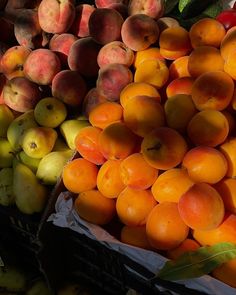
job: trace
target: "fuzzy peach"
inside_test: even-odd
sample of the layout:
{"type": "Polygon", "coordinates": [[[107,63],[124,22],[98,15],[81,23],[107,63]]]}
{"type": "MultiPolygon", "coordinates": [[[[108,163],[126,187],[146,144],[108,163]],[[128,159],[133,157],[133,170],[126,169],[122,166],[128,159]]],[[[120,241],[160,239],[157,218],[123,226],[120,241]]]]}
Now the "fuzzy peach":
{"type": "Polygon", "coordinates": [[[128,6],[128,14],[131,15],[139,14],[143,14],[147,15],[156,20],[163,16],[165,7],[163,6],[165,5],[164,0],[142,0],[138,1],[134,0],[130,0],[128,6]]]}
{"type": "Polygon", "coordinates": [[[89,117],[89,115],[93,108],[94,108],[101,103],[106,102],[107,102],[107,100],[105,96],[101,95],[96,87],[92,87],[87,93],[84,98],[83,101],[82,107],[83,113],[88,119],[89,117]]]}

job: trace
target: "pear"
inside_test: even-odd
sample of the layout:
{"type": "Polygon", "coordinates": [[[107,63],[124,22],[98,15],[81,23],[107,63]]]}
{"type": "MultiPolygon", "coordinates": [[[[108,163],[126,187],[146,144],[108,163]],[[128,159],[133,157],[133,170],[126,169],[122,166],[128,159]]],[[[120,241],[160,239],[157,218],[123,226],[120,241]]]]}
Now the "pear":
{"type": "Polygon", "coordinates": [[[0,168],[11,167],[12,165],[13,160],[14,156],[13,149],[10,143],[7,139],[1,138],[0,139],[0,168]]]}
{"type": "Polygon", "coordinates": [[[64,139],[60,136],[58,136],[55,143],[52,151],[64,151],[69,149],[69,148],[64,139]]]}
{"type": "Polygon", "coordinates": [[[50,185],[55,185],[61,175],[63,168],[68,161],[72,156],[74,152],[72,152],[74,151],[69,149],[66,151],[55,151],[48,154],[42,158],[39,164],[36,174],[37,178],[41,180],[43,184],[50,185]]]}
{"type": "Polygon", "coordinates": [[[20,147],[22,137],[26,129],[33,127],[38,126],[34,118],[34,112],[35,111],[31,110],[29,111],[28,111],[15,118],[10,124],[7,130],[7,138],[14,150],[17,151],[21,150],[21,145],[20,147]]]}
{"type": "Polygon", "coordinates": [[[65,120],[60,126],[60,131],[66,142],[69,148],[75,150],[75,142],[74,144],[75,138],[82,128],[86,127],[91,125],[88,120],[68,119],[70,120],[65,120]]]}
{"type": "Polygon", "coordinates": [[[6,289],[11,292],[21,292],[25,290],[27,285],[27,277],[25,273],[17,267],[12,265],[5,265],[4,267],[0,267],[0,287],[4,289],[6,289]]]}
{"type": "Polygon", "coordinates": [[[41,279],[40,279],[36,281],[35,281],[33,285],[31,287],[25,294],[26,295],[52,295],[54,294],[48,287],[45,281],[41,279]]]}
{"type": "Polygon", "coordinates": [[[43,157],[47,154],[51,152],[53,148],[57,138],[57,133],[55,129],[47,127],[37,126],[38,127],[33,127],[26,130],[22,138],[22,143],[21,145],[24,152],[30,157],[39,159],[43,157]]]}
{"type": "Polygon", "coordinates": [[[40,162],[42,160],[40,159],[33,158],[27,155],[24,151],[20,151],[17,155],[18,160],[20,160],[20,162],[24,164],[30,168],[35,174],[37,170],[40,162]]]}
{"type": "Polygon", "coordinates": [[[14,119],[14,115],[10,108],[6,105],[2,104],[0,104],[0,137],[6,137],[7,135],[7,130],[10,124],[14,119]]]}
{"type": "Polygon", "coordinates": [[[40,212],[44,209],[46,202],[48,198],[48,191],[46,187],[40,183],[36,176],[29,167],[19,162],[14,166],[13,179],[13,192],[15,197],[15,201],[16,205],[21,212],[25,214],[31,214],[35,213],[40,212]]]}
{"type": "Polygon", "coordinates": [[[15,200],[13,192],[13,168],[2,168],[0,171],[0,205],[5,206],[9,206],[15,203],[15,200]]]}

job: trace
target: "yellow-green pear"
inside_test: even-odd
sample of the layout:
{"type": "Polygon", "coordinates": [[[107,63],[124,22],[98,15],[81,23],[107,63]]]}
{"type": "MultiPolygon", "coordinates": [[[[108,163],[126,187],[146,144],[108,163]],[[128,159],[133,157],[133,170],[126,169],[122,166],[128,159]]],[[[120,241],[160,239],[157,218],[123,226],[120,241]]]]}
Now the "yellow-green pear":
{"type": "Polygon", "coordinates": [[[22,138],[22,143],[21,145],[24,152],[30,157],[39,159],[43,157],[47,154],[51,152],[53,148],[57,138],[57,133],[55,129],[49,127],[45,127],[37,126],[38,127],[33,127],[26,130],[22,138]]]}
{"type": "Polygon", "coordinates": [[[38,126],[34,118],[34,112],[35,111],[31,110],[29,111],[28,111],[15,118],[10,124],[7,130],[7,138],[14,150],[18,151],[21,150],[21,140],[24,133],[26,129],[33,127],[38,126]]]}
{"type": "Polygon", "coordinates": [[[74,150],[75,148],[75,142],[74,144],[75,138],[80,131],[83,128],[91,125],[88,120],[82,120],[72,119],[68,119],[70,120],[65,120],[60,126],[60,131],[66,142],[69,148],[74,150]]]}
{"type": "Polygon", "coordinates": [[[58,136],[55,143],[52,151],[64,151],[69,149],[69,148],[64,139],[65,138],[63,138],[60,136],[58,136]]]}
{"type": "Polygon", "coordinates": [[[46,127],[56,128],[57,127],[66,119],[67,113],[67,109],[64,103],[58,99],[54,97],[45,97],[39,101],[35,107],[34,112],[35,119],[39,125],[46,127]]]}
{"type": "Polygon", "coordinates": [[[55,185],[60,176],[65,165],[72,156],[74,152],[72,152],[74,151],[69,149],[66,151],[57,151],[51,152],[43,157],[40,162],[36,173],[37,178],[41,180],[42,183],[49,185],[55,185]]]}
{"type": "Polygon", "coordinates": [[[36,281],[35,281],[33,285],[31,287],[25,294],[26,295],[52,295],[55,293],[51,291],[48,287],[45,281],[41,279],[40,279],[36,281]]]}
{"type": "Polygon", "coordinates": [[[17,157],[20,161],[22,163],[29,167],[35,174],[37,170],[40,162],[41,161],[41,157],[40,159],[34,158],[31,157],[27,155],[24,151],[20,151],[17,155],[17,157]]]}
{"type": "Polygon", "coordinates": [[[10,124],[14,119],[14,115],[10,108],[6,105],[4,104],[0,104],[0,137],[6,137],[7,135],[7,130],[10,124]]]}
{"type": "Polygon", "coordinates": [[[28,279],[26,275],[22,270],[15,266],[11,265],[5,265],[4,267],[0,267],[0,287],[4,289],[6,289],[10,292],[21,292],[25,290],[27,285],[27,281],[28,279]]]}
{"type": "Polygon", "coordinates": [[[0,204],[3,206],[9,206],[13,204],[14,204],[15,200],[13,192],[13,168],[2,168],[0,171],[0,204]]]}
{"type": "Polygon", "coordinates": [[[42,212],[44,208],[48,198],[48,191],[45,185],[42,185],[37,178],[30,168],[25,165],[21,163],[17,163],[14,168],[13,177],[13,192],[15,197],[15,201],[16,205],[21,212],[25,214],[33,214],[38,212],[42,212]]]}
{"type": "Polygon", "coordinates": [[[14,158],[13,149],[10,143],[7,139],[3,138],[0,138],[0,168],[9,167],[13,166],[12,165],[13,159],[14,158]]]}

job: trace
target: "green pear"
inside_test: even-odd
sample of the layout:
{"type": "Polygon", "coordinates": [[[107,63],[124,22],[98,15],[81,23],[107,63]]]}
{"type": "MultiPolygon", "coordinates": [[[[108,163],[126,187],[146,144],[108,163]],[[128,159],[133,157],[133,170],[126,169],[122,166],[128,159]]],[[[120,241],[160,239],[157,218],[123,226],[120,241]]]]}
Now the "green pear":
{"type": "Polygon", "coordinates": [[[9,206],[15,203],[15,200],[13,192],[13,168],[2,168],[0,171],[0,204],[4,206],[9,206]]]}
{"type": "Polygon", "coordinates": [[[17,157],[20,161],[22,163],[29,167],[35,174],[37,170],[40,162],[41,160],[42,159],[33,158],[29,156],[23,151],[22,151],[17,154],[17,157]]]}
{"type": "Polygon", "coordinates": [[[7,139],[1,138],[0,139],[0,168],[11,167],[12,165],[13,160],[14,156],[13,152],[14,152],[12,147],[10,143],[7,139]]]}
{"type": "Polygon", "coordinates": [[[66,119],[67,113],[67,109],[64,103],[56,98],[54,97],[45,97],[39,101],[35,107],[34,112],[35,119],[39,125],[46,127],[56,128],[57,127],[66,119]]]}
{"type": "Polygon", "coordinates": [[[25,214],[32,214],[38,212],[42,212],[45,206],[46,202],[48,198],[48,191],[46,187],[40,183],[36,176],[29,167],[21,163],[17,163],[14,168],[13,177],[13,192],[15,197],[15,201],[16,205],[21,212],[25,214]]]}
{"type": "MultiPolygon", "coordinates": [[[[10,292],[21,292],[25,290],[27,286],[27,281],[28,279],[26,275],[22,270],[15,266],[11,265],[5,265],[4,267],[0,268],[0,284],[1,288],[6,289],[10,292]]],[[[4,291],[3,294],[5,294],[4,291]]]]}
{"type": "Polygon", "coordinates": [[[49,185],[55,185],[60,177],[64,166],[72,156],[74,152],[72,152],[74,151],[69,149],[66,151],[57,151],[51,152],[43,157],[40,162],[36,173],[37,178],[41,180],[42,183],[49,185]]]}
{"type": "Polygon", "coordinates": [[[75,144],[74,142],[77,135],[80,131],[83,128],[91,125],[88,120],[83,120],[71,119],[69,120],[65,120],[60,126],[60,131],[66,142],[69,148],[74,150],[75,148],[75,144]]]}
{"type": "Polygon", "coordinates": [[[29,128],[38,126],[34,118],[34,113],[33,109],[22,114],[13,120],[10,124],[7,130],[7,136],[8,140],[13,148],[13,149],[17,151],[21,150],[21,140],[23,135],[26,129],[27,130],[29,128]]]}
{"type": "Polygon", "coordinates": [[[35,281],[31,287],[25,294],[26,295],[52,295],[54,294],[48,287],[45,281],[41,279],[40,279],[36,281],[35,281]]]}
{"type": "Polygon", "coordinates": [[[53,148],[57,138],[57,133],[55,129],[49,127],[45,127],[37,126],[38,127],[33,127],[26,130],[22,138],[22,143],[21,145],[24,152],[30,157],[39,159],[43,157],[47,154],[51,152],[53,148]]]}
{"type": "Polygon", "coordinates": [[[64,151],[69,149],[69,148],[64,139],[60,136],[58,136],[55,143],[52,151],[64,151]]]}
{"type": "Polygon", "coordinates": [[[10,124],[14,119],[14,115],[10,108],[6,105],[2,104],[0,104],[0,137],[6,137],[7,135],[7,130],[10,124]]]}

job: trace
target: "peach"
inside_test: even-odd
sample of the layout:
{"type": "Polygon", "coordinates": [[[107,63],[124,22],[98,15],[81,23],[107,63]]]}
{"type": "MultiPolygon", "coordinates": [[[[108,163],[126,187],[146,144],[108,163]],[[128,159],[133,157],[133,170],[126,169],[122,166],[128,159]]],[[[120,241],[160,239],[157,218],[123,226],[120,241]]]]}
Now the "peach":
{"type": "Polygon", "coordinates": [[[68,64],[70,69],[74,71],[78,71],[81,74],[86,77],[93,77],[97,76],[99,68],[97,61],[97,57],[100,49],[101,47],[100,45],[96,43],[92,37],[85,37],[79,39],[73,43],[70,49],[68,56],[68,64]]]}
{"type": "Polygon", "coordinates": [[[89,35],[89,26],[88,24],[90,16],[92,13],[96,8],[92,5],[84,3],[85,4],[80,4],[76,6],[75,15],[74,21],[73,22],[70,28],[70,30],[75,36],[80,37],[88,37],[89,35]]]}
{"type": "Polygon", "coordinates": [[[96,86],[100,94],[106,97],[108,99],[106,100],[115,101],[119,101],[120,94],[121,92],[124,88],[126,86],[133,81],[133,75],[131,70],[126,66],[122,64],[114,63],[116,64],[109,64],[101,68],[98,73],[98,77],[96,82],[96,86]]]}
{"type": "Polygon", "coordinates": [[[133,64],[134,58],[134,52],[122,42],[120,41],[115,41],[108,43],[101,48],[98,54],[97,59],[98,64],[100,68],[108,64],[113,63],[117,63],[127,65],[125,66],[129,67],[133,64]]]}
{"type": "Polygon", "coordinates": [[[139,95],[140,96],[135,96],[129,99],[124,107],[123,115],[124,119],[124,123],[136,134],[141,137],[143,137],[155,128],[160,127],[165,125],[165,120],[164,111],[162,105],[156,100],[152,98],[147,96],[143,96],[139,95]]]}
{"type": "Polygon", "coordinates": [[[194,82],[192,88],[192,98],[195,105],[198,110],[205,110],[209,109],[216,110],[220,111],[226,109],[230,104],[233,97],[234,91],[234,83],[231,77],[227,73],[219,71],[210,71],[212,72],[207,72],[199,76],[194,82]]]}
{"type": "Polygon", "coordinates": [[[0,25],[1,29],[0,34],[0,41],[8,44],[12,46],[15,45],[16,41],[14,33],[14,25],[12,21],[7,19],[9,18],[4,14],[4,18],[2,17],[0,17],[0,25]]]}
{"type": "Polygon", "coordinates": [[[102,45],[104,45],[108,43],[113,41],[120,40],[121,38],[121,28],[124,21],[124,20],[120,13],[114,9],[108,8],[98,8],[94,10],[90,16],[89,21],[89,33],[92,38],[98,43],[102,45]]]}
{"type": "Polygon", "coordinates": [[[51,84],[54,77],[61,69],[61,65],[59,57],[52,51],[48,49],[44,48],[40,48],[32,51],[28,56],[24,64],[24,68],[23,71],[25,76],[32,81],[38,84],[43,85],[47,85],[51,84]]]}
{"type": "Polygon", "coordinates": [[[33,9],[37,8],[41,0],[8,0],[6,5],[5,7],[5,11],[11,13],[15,13],[19,12],[20,9],[33,9]]]}
{"type": "Polygon", "coordinates": [[[184,28],[182,26],[178,26],[176,27],[170,27],[164,30],[160,33],[159,42],[160,52],[163,57],[167,59],[174,60],[189,53],[191,49],[191,45],[188,31],[184,28]]]}
{"type": "Polygon", "coordinates": [[[105,96],[101,95],[96,87],[91,87],[93,88],[89,89],[83,100],[82,110],[84,115],[88,118],[90,113],[93,109],[95,107],[101,103],[106,102],[107,100],[105,96]]]}
{"type": "Polygon", "coordinates": [[[7,79],[4,74],[0,73],[0,104],[5,104],[5,103],[3,99],[3,89],[7,81],[7,79]]]}
{"type": "Polygon", "coordinates": [[[167,170],[175,167],[181,163],[184,156],[188,149],[187,144],[183,136],[175,130],[171,128],[167,127],[160,127],[155,129],[146,135],[143,139],[141,146],[141,151],[144,155],[144,159],[153,167],[162,170],[167,170]]]}
{"type": "Polygon", "coordinates": [[[128,156],[133,153],[136,147],[137,142],[137,138],[136,136],[124,123],[120,122],[116,122],[109,125],[105,128],[102,131],[99,138],[99,144],[100,150],[103,155],[106,159],[117,160],[126,158],[128,156]]]}
{"type": "Polygon", "coordinates": [[[206,183],[195,183],[181,196],[178,203],[178,207],[179,213],[184,222],[192,229],[203,230],[211,230],[216,228],[220,225],[223,220],[225,212],[224,204],[222,199],[219,193],[210,185],[206,183]]]}
{"type": "Polygon", "coordinates": [[[113,9],[120,13],[124,20],[125,19],[128,17],[128,6],[126,4],[122,3],[112,3],[108,5],[107,8],[113,9]]]}
{"type": "Polygon", "coordinates": [[[153,59],[159,59],[163,61],[165,61],[165,59],[161,56],[160,51],[161,50],[157,47],[153,46],[146,49],[139,51],[135,52],[134,63],[134,68],[137,68],[140,64],[146,60],[153,59]]]}
{"type": "Polygon", "coordinates": [[[173,80],[177,78],[184,77],[189,77],[191,76],[188,69],[189,56],[187,55],[188,56],[183,56],[176,59],[172,61],[172,62],[169,67],[169,76],[171,80],[173,80]]]}
{"type": "Polygon", "coordinates": [[[74,35],[69,33],[64,33],[62,34],[54,34],[49,43],[49,49],[55,52],[56,52],[60,59],[62,67],[65,68],[69,67],[68,66],[68,62],[67,61],[70,49],[73,43],[79,39],[74,35]]]}
{"type": "Polygon", "coordinates": [[[157,19],[157,23],[159,27],[161,33],[164,29],[166,29],[170,27],[175,27],[180,26],[179,22],[174,18],[172,17],[164,16],[162,17],[161,17],[157,19]]]}
{"type": "Polygon", "coordinates": [[[185,155],[182,161],[182,166],[187,170],[190,177],[194,182],[205,182],[210,184],[214,184],[218,182],[225,177],[228,168],[228,164],[224,154],[217,149],[212,147],[204,146],[198,146],[190,149],[185,155]]]}
{"type": "Polygon", "coordinates": [[[140,64],[139,65],[136,69],[135,73],[134,74],[134,82],[145,82],[150,84],[158,89],[162,88],[167,82],[169,77],[169,71],[167,65],[162,60],[154,59],[149,59],[151,60],[146,60],[140,64]]]}
{"type": "Polygon", "coordinates": [[[52,81],[52,95],[57,98],[64,102],[66,104],[72,106],[77,106],[81,105],[84,97],[85,97],[87,90],[87,86],[85,81],[79,72],[75,71],[67,70],[62,70],[55,75],[52,81]]]}
{"type": "Polygon", "coordinates": [[[126,45],[127,46],[134,51],[138,51],[146,49],[156,42],[158,40],[159,34],[159,28],[156,21],[154,19],[147,15],[143,14],[133,14],[135,15],[131,15],[125,19],[121,28],[121,36],[122,40],[126,45]]]}
{"type": "Polygon", "coordinates": [[[195,79],[192,77],[181,77],[173,80],[167,85],[166,89],[166,93],[167,97],[170,97],[174,95],[181,94],[191,95],[192,93],[192,89],[193,83],[195,79]]]}
{"type": "Polygon", "coordinates": [[[128,4],[128,0],[95,0],[95,4],[97,8],[101,8],[106,7],[112,4],[117,4],[121,3],[126,5],[128,4]]]}
{"type": "Polygon", "coordinates": [[[7,50],[8,48],[9,50],[9,45],[5,43],[0,41],[0,73],[2,73],[1,65],[1,61],[2,57],[7,50]]]}
{"type": "Polygon", "coordinates": [[[16,46],[10,47],[10,48],[6,50],[1,59],[1,69],[5,76],[9,79],[16,77],[24,76],[24,72],[23,71],[25,62],[31,51],[30,49],[23,46],[18,45],[16,46]]]}
{"type": "Polygon", "coordinates": [[[38,8],[38,15],[40,27],[46,32],[55,34],[56,33],[66,33],[69,29],[73,22],[75,17],[75,8],[74,1],[72,0],[63,0],[59,1],[55,0],[42,0],[39,5],[38,8]]]}
{"type": "Polygon", "coordinates": [[[41,93],[38,85],[24,77],[16,77],[12,79],[7,81],[3,89],[3,97],[5,104],[9,106],[12,109],[19,112],[26,112],[33,109],[41,98],[41,93]]]}
{"type": "Polygon", "coordinates": [[[229,177],[235,178],[236,176],[236,157],[235,153],[236,143],[236,138],[234,137],[228,137],[219,147],[220,151],[223,153],[227,160],[228,164],[228,168],[226,176],[229,177]]]}
{"type": "Polygon", "coordinates": [[[1,0],[0,3],[0,8],[2,11],[5,7],[7,3],[7,0],[1,0]]]}
{"type": "Polygon", "coordinates": [[[229,131],[229,126],[228,121],[222,112],[216,110],[212,110],[208,110],[200,111],[195,114],[190,121],[187,127],[188,136],[192,142],[196,145],[204,145],[212,147],[215,147],[223,143],[226,139],[228,135],[229,131]]]}
{"type": "Polygon", "coordinates": [[[149,16],[154,19],[158,19],[163,16],[164,12],[164,4],[165,6],[164,0],[142,0],[138,1],[134,0],[130,0],[128,6],[128,14],[131,15],[140,14],[144,14],[149,16]]]}

